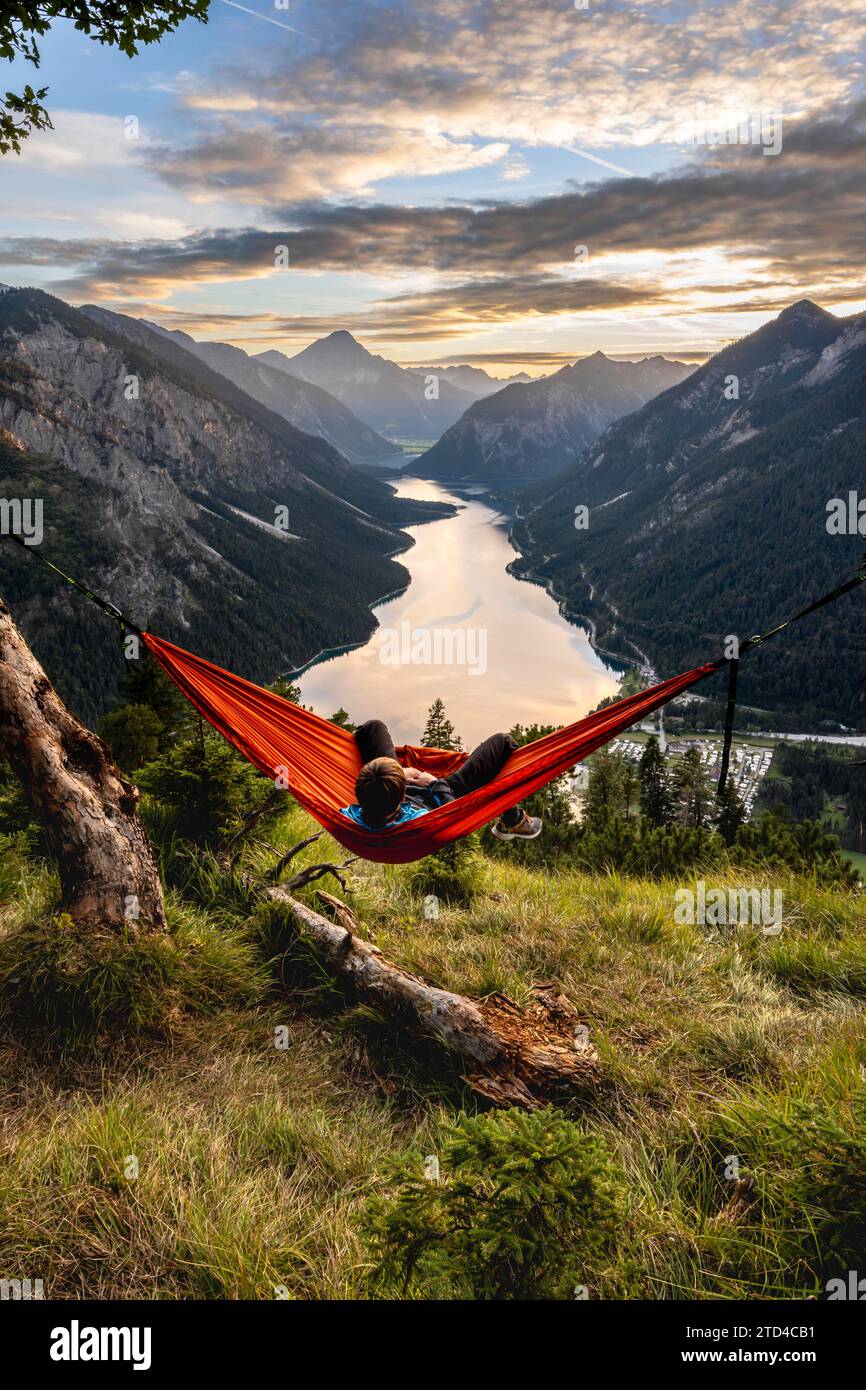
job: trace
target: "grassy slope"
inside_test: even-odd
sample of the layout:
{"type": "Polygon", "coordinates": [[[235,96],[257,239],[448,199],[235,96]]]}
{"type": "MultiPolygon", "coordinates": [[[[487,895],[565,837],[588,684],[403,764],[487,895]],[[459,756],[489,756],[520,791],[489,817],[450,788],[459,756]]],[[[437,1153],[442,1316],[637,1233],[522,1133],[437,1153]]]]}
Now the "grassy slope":
{"type": "MultiPolygon", "coordinates": [[[[595,1271],[589,1295],[684,1296],[788,1296],[818,1292],[840,1262],[818,1254],[811,1227],[837,1199],[844,1210],[864,1204],[856,1111],[864,1105],[866,916],[862,898],[817,890],[804,880],[785,882],[785,931],[775,940],[743,928],[733,938],[706,942],[700,930],[673,924],[673,886],[523,870],[515,860],[481,865],[482,893],[472,909],[443,909],[437,921],[426,922],[405,870],[355,865],[353,905],[382,950],[433,981],[473,994],[500,988],[521,999],[532,980],[558,978],[590,1026],[604,1062],[605,1085],[580,1122],[608,1137],[628,1176],[628,1210],[617,1267],[595,1271]],[[731,1153],[754,1178],[759,1203],[738,1210],[722,1168],[731,1153]]],[[[390,1152],[435,1152],[437,1120],[474,1100],[447,1067],[434,1082],[429,1057],[401,1044],[381,1021],[347,1007],[296,946],[280,964],[289,989],[263,989],[259,961],[286,943],[271,913],[264,940],[249,924],[242,900],[220,896],[204,865],[198,887],[201,908],[173,901],[173,925],[188,959],[219,960],[224,999],[213,1012],[170,1016],[170,1034],[113,1035],[95,1053],[23,1025],[10,1012],[0,1023],[0,1268],[46,1281],[46,1296],[272,1298],[278,1285],[297,1298],[364,1297],[364,1255],[357,1220],[390,1152]],[[131,1153],[141,1165],[136,1181],[123,1176],[131,1153]],[[288,1047],[274,1047],[273,1028],[288,1028],[288,1047]]],[[[52,878],[8,852],[0,862],[0,933],[33,916],[54,894],[52,878]]],[[[310,832],[307,817],[295,812],[267,835],[278,847],[310,832]]],[[[331,858],[337,847],[319,841],[304,857],[331,858]]]]}

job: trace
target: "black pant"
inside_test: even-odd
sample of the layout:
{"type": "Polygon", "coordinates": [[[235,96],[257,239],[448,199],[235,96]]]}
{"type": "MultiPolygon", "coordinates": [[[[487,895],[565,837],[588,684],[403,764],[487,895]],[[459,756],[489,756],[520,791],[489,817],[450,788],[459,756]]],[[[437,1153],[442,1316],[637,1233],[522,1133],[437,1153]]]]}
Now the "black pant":
{"type": "MultiPolygon", "coordinates": [[[[500,770],[517,746],[511,736],[504,733],[496,733],[483,741],[468,757],[462,766],[444,780],[452,791],[455,798],[459,798],[488,784],[500,770]]],[[[363,764],[380,757],[397,758],[390,732],[382,720],[370,720],[358,727],[354,735],[363,764]]],[[[503,813],[502,820],[506,826],[515,826],[523,816],[523,806],[518,805],[503,813]]]]}

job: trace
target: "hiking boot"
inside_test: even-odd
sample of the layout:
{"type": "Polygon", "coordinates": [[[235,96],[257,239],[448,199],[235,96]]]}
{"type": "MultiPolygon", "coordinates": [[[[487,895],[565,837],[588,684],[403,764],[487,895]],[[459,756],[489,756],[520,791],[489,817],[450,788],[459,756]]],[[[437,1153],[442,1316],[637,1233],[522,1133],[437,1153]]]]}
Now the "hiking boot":
{"type": "Polygon", "coordinates": [[[509,841],[515,839],[527,840],[537,838],[541,833],[544,824],[539,817],[532,817],[524,813],[521,820],[512,826],[506,826],[501,819],[492,827],[492,835],[500,840],[509,841]]]}

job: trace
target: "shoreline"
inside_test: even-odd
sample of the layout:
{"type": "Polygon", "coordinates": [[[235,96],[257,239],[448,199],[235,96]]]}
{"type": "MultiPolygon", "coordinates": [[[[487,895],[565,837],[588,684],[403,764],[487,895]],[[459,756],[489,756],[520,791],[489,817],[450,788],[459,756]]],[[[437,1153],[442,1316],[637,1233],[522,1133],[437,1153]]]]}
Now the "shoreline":
{"type": "MultiPolygon", "coordinates": [[[[660,677],[647,655],[629,639],[625,639],[633,648],[637,656],[628,655],[600,646],[597,641],[597,626],[595,620],[586,615],[568,609],[569,600],[557,592],[553,585],[553,581],[541,575],[537,570],[530,568],[523,574],[516,573],[513,567],[518,561],[513,561],[506,569],[516,579],[536,584],[544,589],[557,604],[560,615],[564,620],[582,628],[587,633],[591,647],[600,656],[605,657],[631,668],[645,672],[651,684],[659,683],[660,677]]],[[[513,525],[508,531],[508,540],[520,561],[527,558],[515,538],[513,525]]],[[[528,528],[528,520],[522,513],[519,500],[514,506],[514,520],[521,523],[528,528]]],[[[594,586],[585,579],[590,591],[590,599],[593,595],[594,586]]]]}
{"type": "MultiPolygon", "coordinates": [[[[507,572],[518,581],[530,583],[542,588],[557,605],[558,612],[563,619],[586,633],[592,650],[600,657],[605,657],[623,666],[637,670],[649,670],[652,679],[651,683],[657,683],[658,676],[642,652],[638,657],[614,651],[598,644],[596,623],[590,616],[568,609],[569,600],[556,591],[551,580],[547,579],[534,569],[530,569],[523,573],[517,573],[513,567],[518,561],[512,561],[506,568],[507,572]]],[[[509,531],[508,539],[520,560],[524,557],[509,531]]]]}
{"type": "MultiPolygon", "coordinates": [[[[513,568],[523,556],[514,539],[510,524],[507,531],[507,539],[516,557],[505,566],[505,573],[518,582],[527,582],[543,589],[556,605],[559,616],[570,626],[585,634],[594,653],[607,663],[612,663],[615,670],[649,670],[651,677],[657,678],[644,654],[628,655],[598,645],[595,621],[588,616],[571,611],[568,606],[568,600],[556,592],[551,581],[531,570],[521,574],[513,568]]],[[[364,639],[321,649],[298,666],[286,669],[279,673],[279,679],[296,681],[314,667],[366,646],[371,640],[379,625],[377,620],[370,632],[364,639]]],[[[412,582],[410,577],[408,582],[371,601],[368,606],[371,613],[387,602],[406,592],[412,582]]],[[[411,549],[417,543],[411,535],[406,543],[385,556],[390,559],[411,549]]],[[[448,504],[455,513],[464,505],[455,486],[454,492],[459,500],[448,504]]],[[[482,484],[478,490],[486,495],[491,490],[482,484]]],[[[437,480],[423,480],[418,481],[433,481],[444,490],[446,486],[437,480]]],[[[449,519],[445,517],[431,517],[429,521],[449,519]]],[[[488,503],[493,512],[502,510],[488,503]]],[[[509,519],[505,512],[502,519],[507,523],[509,519]]]]}
{"type": "MultiPolygon", "coordinates": [[[[321,650],[299,667],[281,671],[277,679],[296,680],[314,666],[336,657],[365,646],[370,641],[379,625],[377,621],[370,633],[365,639],[321,650]]],[[[407,583],[373,600],[367,605],[371,613],[378,607],[405,592],[410,587],[411,579],[407,583]]],[[[391,554],[400,554],[411,547],[403,547],[391,554]]]]}
{"type": "MultiPolygon", "coordinates": [[[[334,658],[365,646],[372,638],[378,626],[377,621],[367,636],[357,641],[321,649],[299,666],[280,671],[275,679],[297,680],[311,668],[334,658]]],[[[376,608],[405,592],[411,582],[411,576],[406,583],[370,601],[367,605],[369,612],[374,613],[376,608]]],[[[437,521],[446,520],[457,512],[458,507],[450,503],[443,503],[449,510],[438,516],[431,516],[415,522],[406,523],[406,527],[431,524],[437,521]]],[[[392,560],[412,549],[416,543],[415,537],[407,534],[405,543],[384,554],[383,559],[392,560]]]]}

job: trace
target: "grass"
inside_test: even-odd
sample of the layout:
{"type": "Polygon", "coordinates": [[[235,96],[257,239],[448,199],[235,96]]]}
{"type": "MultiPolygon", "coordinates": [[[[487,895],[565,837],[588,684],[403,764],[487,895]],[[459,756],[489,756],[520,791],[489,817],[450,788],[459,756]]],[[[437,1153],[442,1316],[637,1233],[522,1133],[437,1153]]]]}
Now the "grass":
{"type": "MultiPolygon", "coordinates": [[[[278,909],[259,910],[237,882],[226,885],[207,856],[193,856],[170,896],[172,938],[143,953],[117,940],[93,954],[56,917],[56,883],[23,843],[8,841],[0,854],[0,1159],[0,1273],[44,1279],[47,1297],[345,1299],[371,1296],[369,1255],[360,1236],[371,1201],[385,1193],[394,1160],[409,1152],[434,1152],[441,1123],[478,1107],[455,1071],[342,994],[290,934],[278,909]]],[[[350,900],[366,933],[385,954],[433,982],[473,995],[499,990],[525,1001],[533,981],[556,979],[581,1012],[602,1059],[603,1080],[593,1104],[569,1116],[604,1145],[626,1178],[617,1258],[599,1262],[587,1278],[591,1297],[820,1297],[826,1280],[854,1268],[866,1236],[866,1017],[866,905],[863,894],[830,891],[797,877],[746,880],[749,886],[783,889],[785,926],[777,938],[752,927],[723,928],[715,935],[674,921],[675,884],[526,870],[515,855],[484,863],[475,900],[440,904],[436,919],[425,916],[423,885],[408,868],[353,864],[350,900]]],[[[277,851],[311,831],[307,818],[296,811],[267,832],[277,851]]],[[[325,836],[302,855],[302,862],[343,857],[325,836]]],[[[274,855],[261,845],[249,852],[247,868],[263,867],[274,855]]],[[[743,886],[744,876],[730,870],[712,877],[713,886],[743,886]]]]}
{"type": "Polygon", "coordinates": [[[866,854],[851,850],[843,850],[842,854],[858,871],[861,877],[866,883],[866,854]]]}

